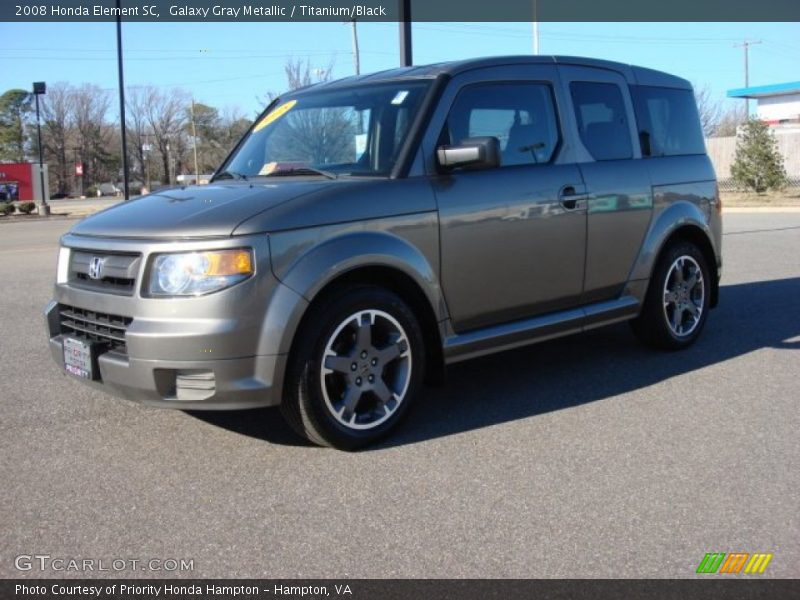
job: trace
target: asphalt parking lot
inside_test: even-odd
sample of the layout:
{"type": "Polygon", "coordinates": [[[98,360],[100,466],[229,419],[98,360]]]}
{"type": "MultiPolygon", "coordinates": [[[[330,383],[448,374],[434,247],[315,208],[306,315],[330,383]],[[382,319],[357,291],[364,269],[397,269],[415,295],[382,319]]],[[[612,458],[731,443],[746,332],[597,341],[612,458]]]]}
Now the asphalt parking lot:
{"type": "MultiPolygon", "coordinates": [[[[50,359],[41,312],[51,294],[58,236],[73,223],[64,219],[0,225],[0,529],[0,577],[45,577],[93,575],[15,570],[14,557],[25,554],[101,559],[192,558],[195,571],[168,575],[202,577],[691,577],[706,552],[773,552],[766,576],[800,578],[800,214],[726,214],[722,298],[698,344],[684,353],[661,354],[639,347],[625,325],[464,363],[450,369],[448,385],[428,390],[400,431],[383,445],[355,455],[308,446],[289,432],[276,410],[194,414],[145,408],[106,396],[62,375],[50,359]]],[[[118,575],[160,577],[167,573],[126,571],[118,575]]]]}

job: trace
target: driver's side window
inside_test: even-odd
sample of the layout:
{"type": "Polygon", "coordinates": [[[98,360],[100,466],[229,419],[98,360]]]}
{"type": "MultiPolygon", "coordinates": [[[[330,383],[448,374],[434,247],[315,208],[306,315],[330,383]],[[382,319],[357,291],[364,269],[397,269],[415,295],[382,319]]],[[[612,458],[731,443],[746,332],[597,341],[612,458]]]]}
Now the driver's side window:
{"type": "Polygon", "coordinates": [[[486,83],[469,86],[461,90],[450,111],[441,139],[446,143],[457,145],[467,138],[486,136],[492,136],[498,139],[501,152],[501,166],[548,163],[553,159],[560,140],[560,135],[552,91],[549,85],[542,83],[486,83]]]}

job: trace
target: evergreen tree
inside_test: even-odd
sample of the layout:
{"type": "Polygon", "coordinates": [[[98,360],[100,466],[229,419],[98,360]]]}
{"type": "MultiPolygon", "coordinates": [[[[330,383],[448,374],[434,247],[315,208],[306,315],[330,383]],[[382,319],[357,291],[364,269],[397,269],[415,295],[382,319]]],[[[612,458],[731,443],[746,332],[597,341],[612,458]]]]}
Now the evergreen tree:
{"type": "Polygon", "coordinates": [[[742,126],[738,136],[734,160],[731,169],[732,178],[738,185],[761,194],[768,190],[783,188],[787,182],[783,158],[778,149],[776,139],[769,129],[768,124],[756,118],[751,118],[742,126]]]}
{"type": "Polygon", "coordinates": [[[29,92],[19,89],[10,89],[0,96],[0,160],[19,162],[25,162],[27,136],[26,127],[26,122],[32,110],[32,96],[29,92]]]}

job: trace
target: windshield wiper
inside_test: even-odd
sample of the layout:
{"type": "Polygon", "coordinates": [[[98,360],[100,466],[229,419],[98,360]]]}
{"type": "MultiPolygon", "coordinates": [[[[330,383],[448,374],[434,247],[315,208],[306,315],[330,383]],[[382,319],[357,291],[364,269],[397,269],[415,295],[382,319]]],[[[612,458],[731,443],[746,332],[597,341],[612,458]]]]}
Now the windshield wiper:
{"type": "Polygon", "coordinates": [[[247,176],[243,174],[229,170],[225,170],[215,176],[214,179],[215,181],[223,179],[247,180],[247,176]]]}
{"type": "Polygon", "coordinates": [[[337,175],[331,172],[309,167],[299,167],[297,168],[284,169],[272,172],[264,176],[266,177],[285,176],[319,175],[323,176],[329,179],[338,179],[337,175]]]}

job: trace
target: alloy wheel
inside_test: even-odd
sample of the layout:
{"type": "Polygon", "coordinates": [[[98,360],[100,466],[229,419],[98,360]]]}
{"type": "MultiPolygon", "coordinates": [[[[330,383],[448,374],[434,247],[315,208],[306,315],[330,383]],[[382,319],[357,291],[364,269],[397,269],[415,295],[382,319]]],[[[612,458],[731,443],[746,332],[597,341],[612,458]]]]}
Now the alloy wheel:
{"type": "Polygon", "coordinates": [[[320,381],[324,400],[332,416],[342,425],[348,428],[365,430],[375,428],[388,419],[396,412],[405,398],[411,380],[412,354],[406,332],[400,323],[388,313],[378,310],[362,310],[344,319],[330,336],[326,344],[320,367],[320,381]]]}
{"type": "Polygon", "coordinates": [[[701,320],[705,299],[705,283],[701,267],[693,257],[686,255],[682,255],[673,262],[667,274],[663,290],[663,304],[666,321],[673,335],[680,338],[688,336],[696,329],[701,320]]]}

